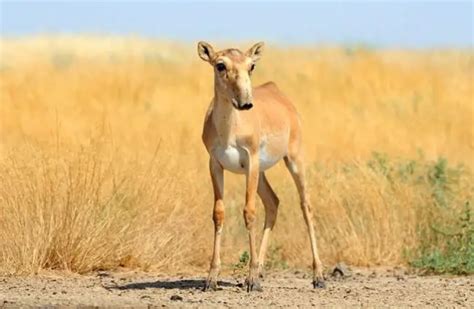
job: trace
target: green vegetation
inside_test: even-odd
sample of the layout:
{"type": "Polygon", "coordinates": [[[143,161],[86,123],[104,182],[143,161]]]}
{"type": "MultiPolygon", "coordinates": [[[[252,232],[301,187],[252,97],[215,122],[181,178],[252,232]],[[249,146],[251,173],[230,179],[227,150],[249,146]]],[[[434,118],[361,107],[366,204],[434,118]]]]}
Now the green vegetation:
{"type": "Polygon", "coordinates": [[[450,165],[446,159],[440,157],[436,162],[426,163],[421,163],[415,160],[403,161],[397,163],[391,162],[385,154],[374,153],[372,159],[368,162],[369,167],[378,173],[383,174],[393,184],[398,180],[424,187],[429,190],[431,198],[421,206],[426,209],[421,214],[429,216],[428,225],[419,227],[421,238],[419,247],[408,255],[409,263],[414,267],[419,268],[428,273],[474,274],[474,224],[472,206],[472,186],[464,191],[471,192],[466,196],[458,196],[466,184],[463,178],[472,179],[468,170],[461,165],[454,167],[450,165]]]}
{"type": "Polygon", "coordinates": [[[247,250],[243,251],[239,258],[239,262],[234,264],[233,266],[234,270],[241,269],[245,268],[248,264],[250,259],[250,255],[249,254],[247,250]]]}
{"type": "Polygon", "coordinates": [[[440,222],[431,226],[433,234],[431,238],[420,248],[419,257],[412,260],[411,265],[415,267],[420,268],[430,273],[474,274],[474,221],[472,215],[472,207],[470,203],[466,202],[464,211],[459,215],[453,223],[446,223],[440,222]]]}

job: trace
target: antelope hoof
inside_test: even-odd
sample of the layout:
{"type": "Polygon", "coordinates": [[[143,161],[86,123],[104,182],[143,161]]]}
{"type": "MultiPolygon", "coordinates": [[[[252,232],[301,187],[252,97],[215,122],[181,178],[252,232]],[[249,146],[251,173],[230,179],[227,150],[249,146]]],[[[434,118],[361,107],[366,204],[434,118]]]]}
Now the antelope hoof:
{"type": "Polygon", "coordinates": [[[326,285],[324,279],[315,279],[317,280],[313,280],[313,288],[318,288],[322,289],[326,288],[326,285]]]}
{"type": "Polygon", "coordinates": [[[261,286],[259,281],[254,279],[248,279],[247,281],[246,279],[247,292],[255,291],[262,292],[263,290],[261,286]]]}
{"type": "Polygon", "coordinates": [[[215,280],[206,280],[203,290],[203,291],[214,290],[212,291],[217,291],[218,289],[217,281],[215,280]]]}

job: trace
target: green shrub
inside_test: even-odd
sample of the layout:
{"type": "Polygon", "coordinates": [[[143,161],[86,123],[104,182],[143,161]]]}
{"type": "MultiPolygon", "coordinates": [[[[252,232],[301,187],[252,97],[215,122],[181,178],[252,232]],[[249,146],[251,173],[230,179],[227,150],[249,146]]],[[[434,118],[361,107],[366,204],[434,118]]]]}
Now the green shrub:
{"type": "Polygon", "coordinates": [[[440,158],[434,162],[426,162],[421,155],[420,160],[390,160],[387,155],[375,152],[367,165],[376,173],[384,176],[394,186],[401,182],[416,186],[420,191],[427,190],[429,198],[419,207],[419,216],[425,220],[419,220],[420,245],[417,249],[407,255],[410,265],[419,268],[428,273],[474,274],[474,224],[472,206],[472,175],[463,165],[453,166],[444,158],[440,158]],[[459,192],[469,192],[463,195],[459,192]]]}
{"type": "Polygon", "coordinates": [[[433,243],[427,243],[420,249],[419,256],[411,261],[412,266],[423,269],[427,272],[433,273],[474,274],[474,221],[472,215],[472,208],[470,203],[466,202],[464,210],[452,224],[438,224],[432,226],[432,230],[435,234],[433,243]]]}

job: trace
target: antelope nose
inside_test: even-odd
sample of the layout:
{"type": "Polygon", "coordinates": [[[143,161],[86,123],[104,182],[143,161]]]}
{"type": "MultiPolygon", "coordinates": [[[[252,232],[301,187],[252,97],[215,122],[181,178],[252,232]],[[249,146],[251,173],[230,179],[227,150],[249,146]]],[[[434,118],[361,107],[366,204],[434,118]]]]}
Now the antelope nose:
{"type": "Polygon", "coordinates": [[[241,109],[246,110],[248,110],[252,108],[253,106],[254,105],[250,102],[246,102],[248,103],[244,103],[241,107],[241,109]]]}

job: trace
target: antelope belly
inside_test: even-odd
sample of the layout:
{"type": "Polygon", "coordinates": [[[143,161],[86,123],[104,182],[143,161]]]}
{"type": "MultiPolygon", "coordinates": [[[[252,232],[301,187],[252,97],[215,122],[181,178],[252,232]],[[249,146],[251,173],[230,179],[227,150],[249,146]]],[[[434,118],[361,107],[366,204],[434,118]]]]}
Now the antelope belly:
{"type": "Polygon", "coordinates": [[[226,148],[222,147],[217,147],[215,150],[215,154],[219,162],[222,166],[225,169],[235,173],[245,173],[248,163],[247,154],[245,150],[241,148],[234,146],[227,146],[226,148]]]}
{"type": "Polygon", "coordinates": [[[267,150],[268,149],[264,146],[260,146],[259,157],[259,169],[260,171],[264,171],[275,165],[282,157],[283,156],[274,155],[270,155],[267,150]]]}
{"type": "MultiPolygon", "coordinates": [[[[246,151],[242,148],[234,146],[229,146],[227,147],[217,147],[214,152],[217,159],[224,169],[236,173],[242,174],[246,172],[248,167],[248,156],[246,151]]],[[[270,155],[267,150],[266,145],[261,145],[259,152],[259,170],[264,171],[273,166],[283,157],[281,156],[270,155]]]]}

